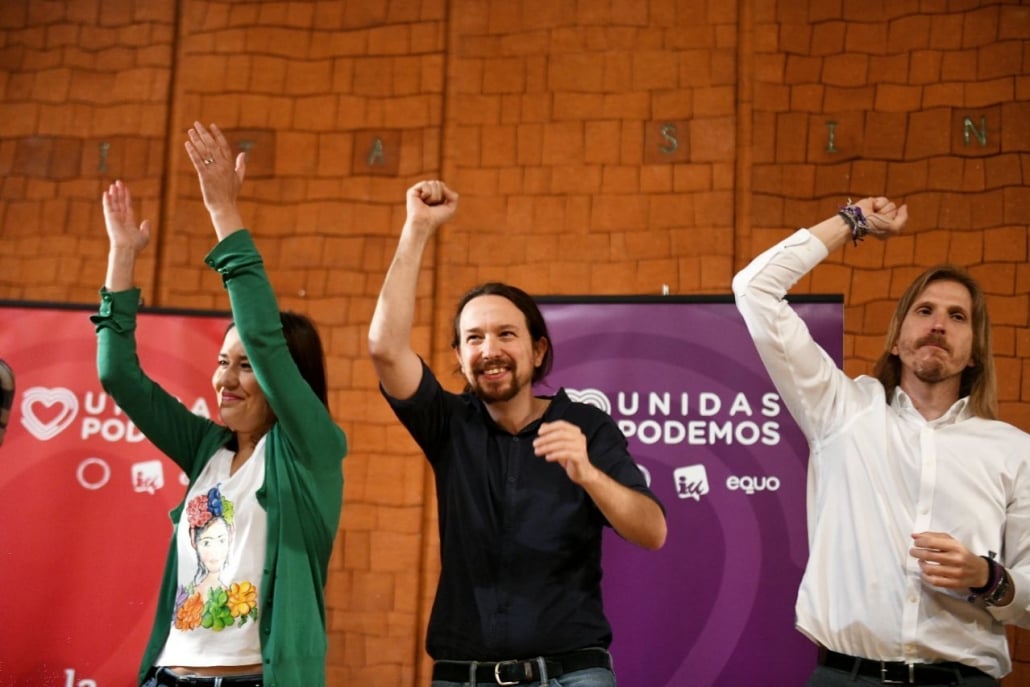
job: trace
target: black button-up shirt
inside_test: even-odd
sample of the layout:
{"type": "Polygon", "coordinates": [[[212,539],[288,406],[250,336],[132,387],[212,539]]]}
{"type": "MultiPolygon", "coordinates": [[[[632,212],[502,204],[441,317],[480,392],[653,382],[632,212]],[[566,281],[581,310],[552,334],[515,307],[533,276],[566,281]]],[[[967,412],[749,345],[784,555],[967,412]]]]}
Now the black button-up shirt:
{"type": "Polygon", "coordinates": [[[601,605],[601,547],[603,526],[609,524],[587,493],[570,480],[561,466],[534,455],[532,443],[542,422],[565,420],[583,429],[591,462],[618,482],[656,500],[628,452],[626,439],[609,415],[590,405],[571,401],[562,389],[553,398],[543,417],[514,436],[494,423],[480,400],[471,394],[454,394],[444,390],[424,363],[422,381],[412,398],[402,401],[386,397],[397,415],[425,453],[434,470],[437,492],[442,569],[428,629],[427,651],[435,660],[499,660],[556,654],[588,647],[609,647],[612,632],[601,605]]]}

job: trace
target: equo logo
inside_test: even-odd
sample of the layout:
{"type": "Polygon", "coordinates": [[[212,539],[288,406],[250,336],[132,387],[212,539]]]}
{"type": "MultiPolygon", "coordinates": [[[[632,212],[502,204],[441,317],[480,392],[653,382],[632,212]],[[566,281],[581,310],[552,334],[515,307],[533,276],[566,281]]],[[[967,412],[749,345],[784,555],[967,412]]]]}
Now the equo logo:
{"type": "Polygon", "coordinates": [[[726,487],[731,491],[743,491],[749,495],[762,491],[776,492],[780,486],[780,481],[778,477],[772,476],[763,476],[759,477],[751,476],[729,476],[726,481],[726,487]]]}

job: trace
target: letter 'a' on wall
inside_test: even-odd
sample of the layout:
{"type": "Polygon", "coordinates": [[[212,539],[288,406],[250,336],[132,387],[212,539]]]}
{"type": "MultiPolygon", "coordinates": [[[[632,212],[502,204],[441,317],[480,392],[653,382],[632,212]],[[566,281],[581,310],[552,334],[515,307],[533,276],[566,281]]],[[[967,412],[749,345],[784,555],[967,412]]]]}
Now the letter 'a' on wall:
{"type": "MultiPolygon", "coordinates": [[[[807,557],[805,510],[808,445],[775,391],[731,298],[635,297],[631,298],[539,297],[555,352],[552,373],[534,389],[538,395],[550,395],[563,386],[571,397],[608,411],[626,436],[632,455],[666,510],[669,531],[665,547],[657,552],[644,551],[607,530],[603,553],[605,606],[614,634],[612,653],[620,684],[656,687],[726,687],[803,684],[816,665],[816,646],[794,629],[794,602],[807,557]]],[[[843,345],[843,302],[841,296],[792,297],[792,304],[822,347],[841,365],[843,345]]]]}
{"type": "MultiPolygon", "coordinates": [[[[0,628],[0,684],[8,687],[133,685],[154,615],[157,592],[172,529],[168,512],[181,501],[186,487],[182,471],[149,443],[102,389],[96,373],[96,338],[89,317],[95,310],[0,303],[0,355],[17,372],[17,385],[6,436],[0,452],[0,582],[5,597],[0,628]]],[[[229,319],[225,313],[148,312],[140,314],[137,333],[139,357],[146,372],[196,413],[217,419],[211,376],[229,319]]]]}

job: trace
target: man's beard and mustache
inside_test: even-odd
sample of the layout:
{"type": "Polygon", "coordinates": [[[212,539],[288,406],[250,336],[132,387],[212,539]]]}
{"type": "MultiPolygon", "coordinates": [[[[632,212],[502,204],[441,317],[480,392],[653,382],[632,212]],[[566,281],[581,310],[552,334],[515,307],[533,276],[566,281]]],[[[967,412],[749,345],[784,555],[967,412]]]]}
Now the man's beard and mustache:
{"type": "Polygon", "coordinates": [[[486,404],[505,402],[511,400],[517,396],[524,385],[519,376],[519,371],[515,362],[509,358],[499,358],[481,360],[473,367],[469,385],[473,394],[486,404]],[[495,369],[506,370],[509,374],[506,380],[500,384],[486,383],[485,385],[480,383],[480,377],[486,369],[495,369]]]}
{"type": "MultiPolygon", "coordinates": [[[[946,372],[945,361],[935,356],[915,363],[912,371],[916,378],[925,383],[933,384],[942,382],[955,375],[946,372]]],[[[917,340],[914,347],[917,351],[927,345],[933,345],[941,348],[947,353],[951,354],[951,349],[942,336],[932,333],[917,340]]]]}

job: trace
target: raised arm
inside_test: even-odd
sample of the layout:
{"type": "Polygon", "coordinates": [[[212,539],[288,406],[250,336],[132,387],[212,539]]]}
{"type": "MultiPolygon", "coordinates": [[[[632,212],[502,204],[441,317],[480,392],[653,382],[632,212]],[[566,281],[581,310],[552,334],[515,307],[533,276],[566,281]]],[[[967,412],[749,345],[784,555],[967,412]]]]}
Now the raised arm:
{"type": "Polygon", "coordinates": [[[809,231],[825,245],[829,253],[839,250],[849,239],[856,242],[868,234],[882,240],[900,233],[908,218],[907,205],[897,206],[886,197],[867,197],[842,209],[839,213],[811,227],[809,231]]]}
{"type": "Polygon", "coordinates": [[[198,174],[204,203],[209,213],[219,241],[244,228],[241,216],[237,207],[237,199],[245,176],[246,164],[246,153],[240,153],[233,158],[231,148],[219,128],[213,124],[208,129],[196,121],[188,133],[188,139],[185,144],[186,151],[198,174]],[[226,173],[226,169],[232,169],[231,173],[226,173]]]}
{"type": "Polygon", "coordinates": [[[283,330],[278,304],[260,255],[249,232],[245,228],[236,202],[245,176],[245,154],[233,155],[230,145],[217,126],[195,123],[189,132],[185,147],[197,173],[205,205],[219,242],[204,259],[206,263],[219,272],[229,296],[233,319],[256,378],[285,435],[297,449],[298,460],[305,461],[312,469],[324,469],[338,476],[340,461],[346,452],[345,436],[333,420],[328,410],[301,374],[291,355],[283,330]]]}
{"type": "Polygon", "coordinates": [[[412,348],[411,333],[414,317],[417,283],[425,247],[437,229],[454,215],[458,202],[458,194],[450,190],[442,181],[421,181],[408,189],[406,196],[407,215],[395,255],[385,278],[371,322],[368,337],[370,355],[383,388],[389,396],[399,399],[409,399],[416,391],[422,375],[421,361],[412,348]]]}
{"type": "Polygon", "coordinates": [[[103,193],[102,202],[105,224],[109,240],[109,249],[105,288],[112,292],[126,291],[134,287],[134,273],[137,257],[148,244],[150,237],[150,220],[145,220],[137,227],[129,189],[119,179],[103,193]]]}
{"type": "Polygon", "coordinates": [[[758,256],[732,279],[735,301],[766,369],[789,410],[803,432],[810,440],[834,430],[848,411],[842,395],[844,388],[853,383],[811,336],[806,325],[785,300],[785,295],[796,282],[847,241],[861,239],[865,234],[885,238],[900,232],[907,218],[907,207],[898,208],[886,198],[864,198],[844,212],[852,219],[836,214],[807,229],[801,229],[758,256]],[[852,221],[861,223],[859,232],[854,230],[852,221]]]}
{"type": "Polygon", "coordinates": [[[150,441],[191,475],[196,457],[196,448],[205,438],[219,432],[210,421],[195,415],[146,375],[140,366],[137,354],[135,334],[140,294],[134,283],[134,271],[137,258],[150,240],[150,225],[147,220],[137,226],[128,187],[117,180],[101,197],[106,230],[110,241],[107,269],[100,311],[91,318],[97,333],[97,367],[99,379],[103,387],[150,441]]]}

